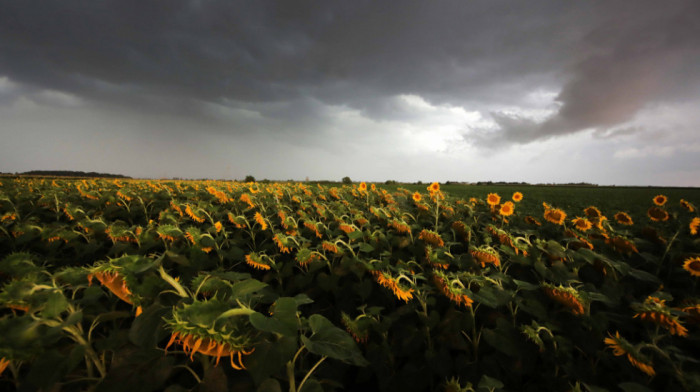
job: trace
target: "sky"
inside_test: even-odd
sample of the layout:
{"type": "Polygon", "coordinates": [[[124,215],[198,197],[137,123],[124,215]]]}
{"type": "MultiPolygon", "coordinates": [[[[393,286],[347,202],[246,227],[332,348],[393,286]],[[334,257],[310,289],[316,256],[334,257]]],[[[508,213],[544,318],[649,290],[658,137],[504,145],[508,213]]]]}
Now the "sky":
{"type": "Polygon", "coordinates": [[[115,173],[142,178],[187,178],[242,179],[247,175],[270,180],[339,180],[346,176],[357,181],[523,181],[533,183],[587,182],[604,185],[700,186],[700,1],[583,1],[447,1],[365,1],[106,0],[58,1],[7,0],[0,2],[0,172],[39,170],[76,170],[115,173]]]}

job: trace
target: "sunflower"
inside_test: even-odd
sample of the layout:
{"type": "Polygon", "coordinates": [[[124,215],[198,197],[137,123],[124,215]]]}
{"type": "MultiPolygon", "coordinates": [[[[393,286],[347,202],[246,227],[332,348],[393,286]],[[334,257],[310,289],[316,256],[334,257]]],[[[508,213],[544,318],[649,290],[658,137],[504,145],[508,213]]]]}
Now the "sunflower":
{"type": "Polygon", "coordinates": [[[496,193],[489,193],[487,196],[487,203],[491,206],[495,206],[499,204],[500,203],[501,197],[496,193]]]}
{"type": "Polygon", "coordinates": [[[688,336],[687,330],[680,322],[677,316],[673,315],[670,310],[665,304],[666,301],[653,296],[648,296],[643,304],[633,304],[633,308],[636,313],[633,318],[639,317],[642,320],[653,323],[666,329],[673,335],[684,337],[688,336]]]}
{"type": "Polygon", "coordinates": [[[422,198],[419,192],[415,191],[417,192],[413,193],[412,198],[416,203],[420,202],[422,198]]]}
{"type": "Polygon", "coordinates": [[[687,201],[683,199],[680,200],[680,205],[689,212],[693,212],[695,211],[695,207],[690,203],[687,201]]]}
{"type": "Polygon", "coordinates": [[[0,376],[1,376],[5,369],[9,366],[10,362],[11,361],[3,357],[1,358],[0,359],[0,376]]]}
{"type": "Polygon", "coordinates": [[[605,344],[612,349],[615,356],[622,356],[626,355],[629,362],[635,367],[650,376],[654,376],[655,372],[653,368],[653,364],[633,347],[630,343],[620,336],[619,332],[616,332],[615,336],[609,335],[610,337],[604,339],[605,344]]]}
{"type": "Polygon", "coordinates": [[[180,344],[185,352],[193,361],[195,353],[213,357],[216,357],[215,366],[219,364],[221,357],[229,357],[231,367],[237,370],[246,369],[243,363],[243,356],[251,354],[254,350],[253,346],[256,336],[248,321],[248,317],[220,317],[234,310],[241,311],[241,314],[246,314],[247,309],[242,308],[232,309],[230,304],[215,299],[210,301],[199,301],[173,309],[172,319],[164,319],[168,328],[172,330],[171,337],[165,348],[166,352],[169,347],[174,344],[180,344]]]}
{"type": "Polygon", "coordinates": [[[638,250],[633,242],[623,237],[618,236],[606,240],[606,243],[612,247],[616,251],[619,253],[627,253],[628,255],[634,253],[638,253],[638,250]]]}
{"type": "Polygon", "coordinates": [[[585,209],[584,210],[585,215],[590,218],[596,218],[602,216],[602,215],[601,211],[596,207],[594,206],[590,206],[585,209]]]}
{"type": "Polygon", "coordinates": [[[252,267],[256,269],[265,270],[269,270],[271,269],[270,265],[266,264],[259,255],[255,254],[256,253],[252,253],[250,254],[245,256],[246,263],[252,267]]]}
{"type": "Polygon", "coordinates": [[[132,293],[129,289],[122,275],[121,275],[116,271],[97,271],[87,276],[90,285],[92,282],[93,277],[97,278],[103,286],[107,287],[111,292],[126,303],[133,304],[132,293]]]}
{"type": "Polygon", "coordinates": [[[219,221],[217,221],[214,225],[216,232],[218,233],[222,230],[223,226],[221,222],[219,221]]]}
{"type": "Polygon", "coordinates": [[[624,212],[619,212],[614,215],[614,217],[618,223],[625,225],[633,225],[633,221],[629,214],[628,214],[624,212]]]}
{"type": "Polygon", "coordinates": [[[656,222],[663,221],[667,221],[669,218],[669,214],[664,209],[657,207],[652,207],[648,208],[647,214],[651,220],[656,222]]]}
{"type": "Polygon", "coordinates": [[[571,287],[554,286],[546,283],[544,283],[543,289],[547,295],[547,296],[565,306],[575,315],[582,315],[585,313],[583,300],[577,290],[571,287]]]}
{"type": "Polygon", "coordinates": [[[541,224],[537,219],[529,215],[524,218],[525,222],[532,225],[541,226],[541,224]]]}
{"type": "Polygon", "coordinates": [[[433,280],[439,291],[458,306],[462,305],[466,307],[472,307],[473,300],[466,294],[465,294],[463,289],[458,287],[454,287],[450,282],[446,274],[436,271],[433,276],[433,280]]]}
{"type": "Polygon", "coordinates": [[[662,206],[667,202],[668,198],[664,195],[658,195],[653,198],[653,200],[654,204],[658,206],[662,206]]]}
{"type": "Polygon", "coordinates": [[[700,217],[696,217],[690,222],[689,227],[691,236],[692,235],[696,235],[698,234],[698,230],[700,227],[700,217]]]}
{"type": "Polygon", "coordinates": [[[247,204],[250,208],[254,208],[255,206],[250,197],[247,193],[243,193],[240,197],[239,200],[247,204]]]}
{"type": "Polygon", "coordinates": [[[394,219],[386,226],[394,228],[398,233],[411,233],[411,228],[405,222],[394,219]]]}
{"type": "Polygon", "coordinates": [[[263,217],[259,212],[256,212],[254,216],[255,221],[261,226],[261,230],[266,230],[268,226],[263,217]]]}
{"type": "Polygon", "coordinates": [[[369,320],[369,318],[363,314],[359,316],[354,320],[348,315],[344,312],[341,312],[341,322],[345,327],[347,332],[351,334],[354,340],[358,343],[367,343],[369,336],[369,331],[367,323],[361,323],[365,320],[369,320]]]}
{"type": "Polygon", "coordinates": [[[482,268],[487,264],[492,264],[496,266],[500,266],[500,257],[496,251],[489,247],[483,247],[479,248],[475,248],[470,250],[470,254],[476,261],[480,263],[482,268]]]}
{"type": "Polygon", "coordinates": [[[687,271],[692,275],[698,277],[700,277],[700,257],[691,257],[693,258],[689,258],[684,261],[683,268],[687,271]]]}
{"type": "Polygon", "coordinates": [[[391,290],[397,298],[405,302],[407,302],[413,298],[414,289],[412,288],[405,289],[399,285],[399,278],[394,278],[388,273],[380,271],[371,271],[375,278],[378,283],[383,286],[391,290]]]}
{"type": "Polygon", "coordinates": [[[286,241],[286,237],[285,239],[282,234],[278,233],[273,236],[273,240],[276,244],[280,251],[280,253],[291,253],[291,249],[285,245],[284,239],[286,241]]]}
{"type": "Polygon", "coordinates": [[[588,220],[584,218],[578,217],[575,218],[571,220],[575,227],[580,230],[582,231],[586,231],[592,228],[593,224],[588,220]]]}
{"type": "Polygon", "coordinates": [[[520,202],[523,198],[523,194],[520,192],[515,192],[512,196],[512,200],[515,202],[520,202]]]}
{"type": "Polygon", "coordinates": [[[440,247],[444,246],[444,242],[438,233],[427,229],[423,229],[419,234],[418,238],[431,245],[436,247],[440,247]]]}
{"type": "Polygon", "coordinates": [[[544,219],[554,224],[563,225],[564,223],[567,215],[566,214],[563,210],[559,209],[547,209],[544,214],[544,219]]]}
{"type": "Polygon", "coordinates": [[[427,190],[432,194],[440,191],[440,185],[438,182],[434,182],[429,186],[428,185],[427,190]]]}
{"type": "Polygon", "coordinates": [[[512,202],[508,201],[502,205],[499,211],[499,214],[503,216],[511,216],[514,212],[514,206],[512,202]]]}
{"type": "Polygon", "coordinates": [[[353,226],[346,224],[342,223],[340,224],[339,225],[339,229],[345,233],[348,234],[355,231],[355,229],[353,226]]]}
{"type": "Polygon", "coordinates": [[[337,246],[333,243],[328,241],[323,241],[322,245],[322,249],[329,252],[336,254],[340,254],[341,253],[337,246]]]}

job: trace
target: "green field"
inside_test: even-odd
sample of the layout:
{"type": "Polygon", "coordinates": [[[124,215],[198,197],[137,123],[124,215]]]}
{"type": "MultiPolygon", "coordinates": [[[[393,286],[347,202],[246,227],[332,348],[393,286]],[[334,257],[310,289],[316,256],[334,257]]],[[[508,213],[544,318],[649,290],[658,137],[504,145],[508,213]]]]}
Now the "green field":
{"type": "MultiPolygon", "coordinates": [[[[583,214],[583,209],[592,205],[598,207],[605,214],[611,216],[618,211],[624,211],[637,218],[645,216],[650,202],[654,196],[661,194],[665,195],[673,202],[678,203],[679,199],[684,199],[696,205],[700,205],[700,188],[658,187],[613,187],[591,186],[554,186],[532,185],[441,185],[442,189],[451,196],[465,198],[475,197],[484,200],[489,193],[497,193],[507,200],[516,190],[524,194],[524,199],[519,205],[525,213],[532,215],[541,215],[543,201],[556,207],[562,208],[574,216],[583,214]]],[[[425,191],[427,185],[403,184],[405,185],[379,185],[383,188],[393,190],[400,187],[413,191],[425,191]]]]}
{"type": "Polygon", "coordinates": [[[478,392],[563,390],[597,392],[603,391],[700,390],[700,288],[699,189],[507,186],[340,184],[25,178],[1,178],[0,183],[0,390],[184,391],[449,391],[478,392]],[[629,212],[634,224],[616,219],[617,211],[629,212]],[[521,202],[509,202],[516,190],[525,196],[521,202]],[[486,198],[492,192],[501,196],[500,203],[486,198]],[[606,218],[596,215],[588,206],[596,206],[606,218]]]}

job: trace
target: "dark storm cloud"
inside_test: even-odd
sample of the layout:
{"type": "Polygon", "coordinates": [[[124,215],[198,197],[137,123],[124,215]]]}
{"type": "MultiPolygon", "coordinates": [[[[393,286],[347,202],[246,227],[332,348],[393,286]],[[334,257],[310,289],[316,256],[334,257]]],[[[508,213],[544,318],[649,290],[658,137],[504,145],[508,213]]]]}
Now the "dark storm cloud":
{"type": "Polygon", "coordinates": [[[637,128],[627,127],[622,131],[612,129],[630,120],[646,106],[666,101],[678,101],[690,98],[700,89],[700,61],[700,2],[663,3],[663,6],[637,9],[636,5],[626,3],[625,7],[618,6],[586,35],[579,45],[585,55],[564,70],[569,77],[555,100],[561,105],[557,113],[545,121],[536,122],[531,119],[499,113],[494,115],[494,120],[502,131],[483,140],[493,143],[513,141],[521,143],[594,128],[598,137],[632,133],[637,128]]]}
{"type": "MultiPolygon", "coordinates": [[[[490,113],[500,129],[485,135],[473,130],[469,138],[486,143],[520,143],[592,128],[608,128],[625,122],[647,104],[693,93],[698,81],[698,52],[700,3],[689,1],[588,2],[534,1],[427,2],[325,1],[321,2],[211,1],[69,1],[55,1],[5,1],[0,4],[0,75],[26,88],[51,89],[89,100],[129,106],[133,109],[208,116],[208,103],[250,110],[268,117],[304,125],[325,116],[323,105],[344,105],[360,110],[367,117],[379,120],[410,119],[411,114],[396,102],[396,95],[415,94],[436,105],[455,105],[490,113]],[[529,108],[525,96],[538,88],[558,92],[559,111],[545,122],[526,117],[493,110],[495,105],[529,108]]],[[[3,95],[6,102],[22,91],[14,90],[3,95]]]]}

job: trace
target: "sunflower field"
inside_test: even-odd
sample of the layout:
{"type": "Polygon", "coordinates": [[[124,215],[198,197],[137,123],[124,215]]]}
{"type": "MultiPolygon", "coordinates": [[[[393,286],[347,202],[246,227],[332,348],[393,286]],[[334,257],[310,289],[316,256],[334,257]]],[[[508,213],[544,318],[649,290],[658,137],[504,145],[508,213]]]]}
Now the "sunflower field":
{"type": "Polygon", "coordinates": [[[660,194],[626,212],[596,204],[572,210],[528,197],[527,191],[474,197],[451,197],[437,182],[419,191],[383,189],[372,184],[334,186],[197,181],[22,179],[0,179],[0,389],[30,391],[336,391],[601,391],[700,390],[700,218],[693,201],[660,194]]]}

